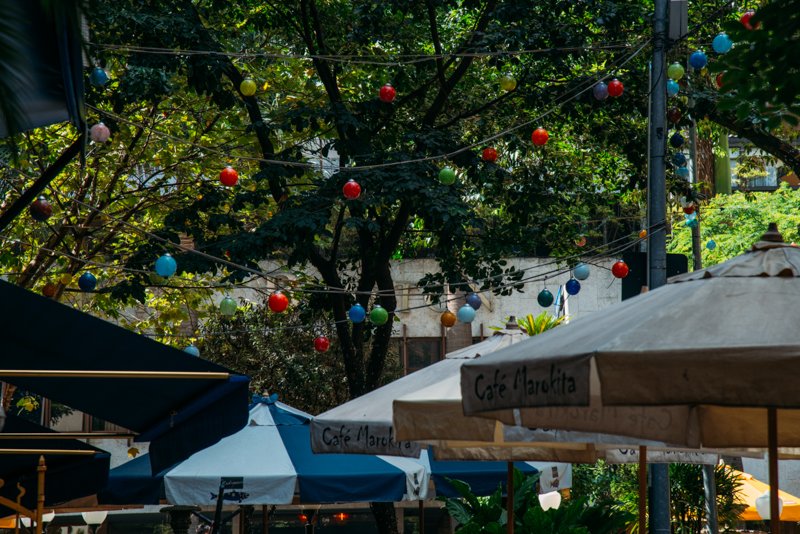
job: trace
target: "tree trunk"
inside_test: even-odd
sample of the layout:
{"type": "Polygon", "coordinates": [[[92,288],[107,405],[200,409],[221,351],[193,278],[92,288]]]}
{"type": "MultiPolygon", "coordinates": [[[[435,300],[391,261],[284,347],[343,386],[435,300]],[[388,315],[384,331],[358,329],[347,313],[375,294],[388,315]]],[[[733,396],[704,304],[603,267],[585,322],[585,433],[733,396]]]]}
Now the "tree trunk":
{"type": "MultiPolygon", "coordinates": [[[[451,352],[468,346],[472,344],[472,323],[464,323],[459,321],[454,326],[447,329],[446,338],[446,352],[451,352]]],[[[464,296],[463,292],[458,292],[454,294],[447,293],[444,298],[448,298],[447,307],[452,313],[457,314],[458,310],[464,302],[463,298],[464,296]]]]}
{"type": "Polygon", "coordinates": [[[373,515],[375,519],[379,534],[399,534],[399,530],[397,522],[397,518],[394,507],[394,504],[390,502],[372,502],[370,505],[373,515]]]}

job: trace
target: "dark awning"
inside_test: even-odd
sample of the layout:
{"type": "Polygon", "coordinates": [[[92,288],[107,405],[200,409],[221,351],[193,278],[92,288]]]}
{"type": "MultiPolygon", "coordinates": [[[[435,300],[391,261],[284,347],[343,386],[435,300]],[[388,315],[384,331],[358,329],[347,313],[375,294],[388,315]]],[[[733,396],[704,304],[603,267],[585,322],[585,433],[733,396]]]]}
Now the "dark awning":
{"type": "MultiPolygon", "coordinates": [[[[22,485],[26,491],[21,503],[30,509],[35,509],[37,498],[37,468],[40,455],[45,457],[45,506],[53,506],[70,500],[95,494],[106,485],[108,481],[110,454],[76,439],[40,439],[21,437],[0,440],[0,449],[6,450],[19,449],[31,452],[16,454],[0,454],[0,478],[6,482],[0,490],[0,495],[15,501],[18,493],[17,484],[22,485]],[[81,455],[36,452],[41,450],[60,451],[93,451],[95,454],[81,455]]],[[[10,414],[8,414],[2,433],[33,433],[38,434],[55,432],[10,414]]],[[[0,513],[11,513],[0,506],[0,513]]]]}
{"type": "Polygon", "coordinates": [[[0,344],[0,379],[53,400],[138,433],[137,441],[151,441],[150,452],[153,471],[158,472],[244,427],[247,422],[249,379],[218,365],[190,355],[11,284],[0,281],[0,344]],[[89,372],[68,377],[41,376],[42,371],[89,372]],[[136,376],[108,377],[115,372],[141,372],[136,376]],[[102,371],[111,371],[100,376],[84,376],[102,371]]]}

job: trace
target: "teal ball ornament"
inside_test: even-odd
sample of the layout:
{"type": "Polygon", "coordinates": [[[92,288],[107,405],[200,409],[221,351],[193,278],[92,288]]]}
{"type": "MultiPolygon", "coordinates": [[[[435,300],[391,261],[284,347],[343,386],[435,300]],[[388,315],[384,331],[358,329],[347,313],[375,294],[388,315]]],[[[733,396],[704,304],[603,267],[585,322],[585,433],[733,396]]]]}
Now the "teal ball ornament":
{"type": "Polygon", "coordinates": [[[580,292],[581,286],[580,282],[576,278],[571,278],[566,282],[565,286],[566,292],[570,295],[576,295],[580,292]]]}
{"type": "Polygon", "coordinates": [[[190,344],[183,349],[183,353],[184,352],[193,356],[198,357],[200,356],[200,349],[193,344],[190,344]]]}
{"type": "Polygon", "coordinates": [[[706,248],[709,250],[714,250],[717,246],[716,242],[712,239],[706,243],[706,248]]]}
{"type": "Polygon", "coordinates": [[[155,263],[154,269],[157,274],[162,277],[167,278],[175,274],[177,269],[177,262],[171,255],[167,253],[158,258],[155,263]]]}
{"type": "Polygon", "coordinates": [[[688,179],[690,173],[688,167],[678,167],[676,170],[676,175],[681,178],[686,179],[688,179]]]}
{"type": "Polygon", "coordinates": [[[349,308],[348,315],[349,319],[354,323],[361,323],[365,320],[366,316],[366,312],[363,306],[357,303],[349,308]]]}
{"type": "Polygon", "coordinates": [[[672,80],[668,80],[666,86],[668,95],[672,97],[676,96],[679,92],[680,90],[680,86],[676,81],[672,80]]]}
{"type": "Polygon", "coordinates": [[[541,290],[537,297],[537,301],[540,306],[545,308],[551,306],[554,301],[554,296],[549,290],[545,288],[545,289],[541,290]]]}
{"type": "Polygon", "coordinates": [[[730,51],[732,47],[733,43],[729,36],[724,32],[719,34],[713,39],[712,43],[712,47],[715,52],[720,54],[724,54],[730,51]]]}
{"type": "Polygon", "coordinates": [[[465,304],[459,308],[457,312],[457,318],[460,322],[465,323],[471,323],[475,319],[476,313],[475,309],[469,304],[465,304]]]}
{"type": "Polygon", "coordinates": [[[90,84],[95,87],[102,87],[106,85],[109,81],[109,77],[105,70],[98,66],[92,69],[89,78],[90,84]]]}
{"type": "Polygon", "coordinates": [[[96,287],[97,283],[97,278],[90,272],[85,272],[79,277],[78,281],[78,285],[81,290],[85,292],[89,292],[93,291],[96,287]]]}
{"type": "Polygon", "coordinates": [[[590,266],[584,263],[578,263],[573,270],[573,277],[578,280],[586,280],[590,275],[590,266]]]}

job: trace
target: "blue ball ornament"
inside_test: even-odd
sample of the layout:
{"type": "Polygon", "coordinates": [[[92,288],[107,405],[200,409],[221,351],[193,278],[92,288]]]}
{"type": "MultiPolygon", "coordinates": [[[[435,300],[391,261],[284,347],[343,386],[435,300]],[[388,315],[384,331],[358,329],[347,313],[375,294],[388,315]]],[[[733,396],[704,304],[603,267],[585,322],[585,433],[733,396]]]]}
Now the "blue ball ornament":
{"type": "Polygon", "coordinates": [[[459,308],[457,312],[457,318],[460,322],[465,323],[470,323],[475,319],[476,313],[474,308],[468,304],[465,304],[459,308]]]}
{"type": "Polygon", "coordinates": [[[541,290],[537,297],[537,301],[540,306],[546,308],[553,304],[554,300],[554,296],[549,290],[545,288],[545,289],[541,290]]]}
{"type": "Polygon", "coordinates": [[[89,78],[90,84],[96,87],[101,87],[106,85],[109,81],[109,77],[105,70],[98,66],[93,69],[90,74],[89,78]]]}
{"type": "Polygon", "coordinates": [[[200,357],[200,351],[194,344],[190,344],[183,349],[184,352],[196,357],[200,357]]]}
{"type": "Polygon", "coordinates": [[[566,282],[565,286],[566,292],[570,295],[575,295],[579,293],[581,288],[580,282],[576,278],[571,278],[566,282]]]}
{"type": "Polygon", "coordinates": [[[709,250],[714,250],[717,246],[717,245],[713,239],[710,239],[706,244],[706,248],[709,250]]]}
{"type": "Polygon", "coordinates": [[[470,305],[474,310],[479,310],[482,304],[479,294],[471,293],[466,296],[466,303],[470,305]]]}
{"type": "Polygon", "coordinates": [[[730,51],[732,47],[733,43],[729,36],[725,33],[720,33],[713,39],[712,43],[712,47],[714,51],[720,54],[724,54],[730,51]]]}
{"type": "Polygon", "coordinates": [[[673,164],[677,166],[678,167],[683,167],[687,165],[687,160],[686,156],[682,153],[678,153],[674,154],[672,160],[673,164]]]}
{"type": "Polygon", "coordinates": [[[158,258],[155,263],[155,271],[159,276],[167,278],[175,274],[177,269],[177,262],[171,255],[167,253],[158,258]]]}
{"type": "Polygon", "coordinates": [[[364,307],[357,303],[352,306],[348,312],[348,316],[350,320],[354,323],[361,323],[365,320],[366,316],[366,311],[364,307]]]}
{"type": "Polygon", "coordinates": [[[601,81],[596,84],[593,88],[593,94],[594,98],[600,101],[605,100],[609,96],[607,84],[601,81]]]}
{"type": "Polygon", "coordinates": [[[81,290],[85,292],[89,292],[94,290],[96,288],[97,282],[96,276],[89,272],[85,272],[79,277],[78,281],[78,285],[81,290]]]}
{"type": "Polygon", "coordinates": [[[590,274],[590,266],[584,263],[580,263],[574,267],[573,271],[573,275],[575,279],[580,280],[587,280],[590,274]]]}
{"type": "Polygon", "coordinates": [[[689,175],[689,172],[688,167],[678,167],[676,170],[676,175],[681,178],[686,179],[688,179],[689,175]]]}
{"type": "Polygon", "coordinates": [[[666,86],[668,95],[672,97],[677,95],[679,93],[680,89],[680,85],[674,80],[668,80],[666,86]]]}
{"type": "Polygon", "coordinates": [[[670,145],[674,148],[679,148],[684,145],[685,140],[683,136],[678,132],[675,132],[670,138],[670,145]]]}
{"type": "Polygon", "coordinates": [[[693,69],[699,70],[703,68],[707,65],[707,57],[705,53],[701,50],[697,50],[690,55],[689,60],[689,64],[693,69]]]}

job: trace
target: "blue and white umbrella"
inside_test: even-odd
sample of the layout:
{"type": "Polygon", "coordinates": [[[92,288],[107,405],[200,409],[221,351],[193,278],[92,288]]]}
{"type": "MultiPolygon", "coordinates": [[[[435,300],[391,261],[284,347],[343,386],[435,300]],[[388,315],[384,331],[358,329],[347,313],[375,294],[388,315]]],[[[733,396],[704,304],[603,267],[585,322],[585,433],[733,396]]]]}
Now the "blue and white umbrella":
{"type": "Polygon", "coordinates": [[[279,402],[274,397],[261,399],[251,408],[248,425],[240,431],[193,455],[167,472],[164,481],[167,500],[173,504],[196,505],[211,504],[216,501],[221,479],[232,481],[235,489],[226,490],[224,497],[226,502],[247,505],[292,503],[297,495],[300,502],[309,503],[415,500],[426,497],[429,475],[424,465],[408,458],[342,454],[333,456],[311,453],[309,426],[312,416],[279,402]]]}

